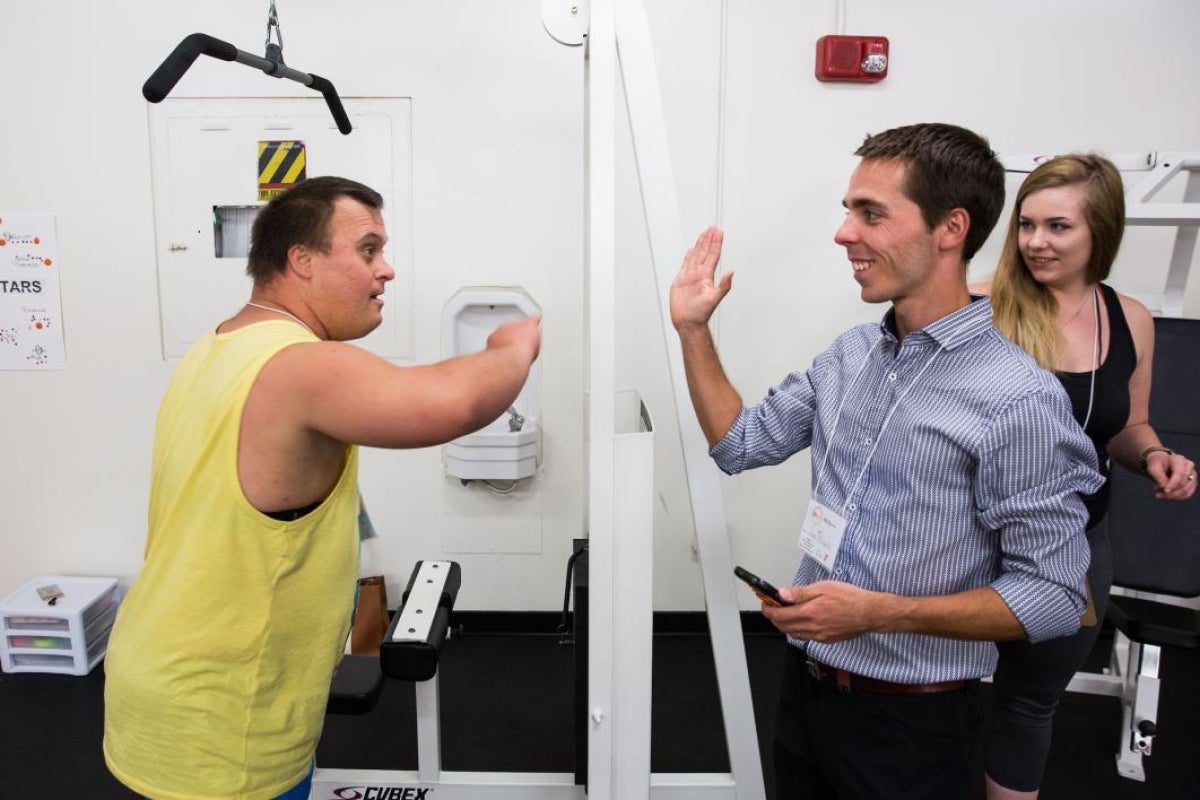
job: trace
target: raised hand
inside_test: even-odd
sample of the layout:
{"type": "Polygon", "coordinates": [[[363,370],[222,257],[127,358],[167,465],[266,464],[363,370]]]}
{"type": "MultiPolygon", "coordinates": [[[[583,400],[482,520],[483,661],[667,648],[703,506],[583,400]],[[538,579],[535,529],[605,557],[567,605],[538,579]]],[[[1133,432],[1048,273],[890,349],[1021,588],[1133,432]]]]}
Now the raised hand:
{"type": "Polygon", "coordinates": [[[681,267],[670,288],[670,310],[672,322],[677,330],[697,325],[705,326],[718,305],[731,288],[733,272],[725,272],[717,282],[715,278],[723,243],[723,232],[715,226],[710,226],[701,233],[693,246],[686,254],[681,267]]]}

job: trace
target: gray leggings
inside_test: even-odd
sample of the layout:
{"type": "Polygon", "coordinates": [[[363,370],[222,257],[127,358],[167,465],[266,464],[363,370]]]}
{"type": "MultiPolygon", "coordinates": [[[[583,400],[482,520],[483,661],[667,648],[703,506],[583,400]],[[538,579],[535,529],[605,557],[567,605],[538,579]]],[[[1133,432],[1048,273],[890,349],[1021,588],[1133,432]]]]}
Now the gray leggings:
{"type": "Polygon", "coordinates": [[[1087,577],[1097,616],[1097,625],[1082,628],[1075,635],[1035,644],[1024,641],[999,642],[999,662],[993,681],[992,719],[987,741],[986,772],[997,784],[1014,791],[1033,791],[1039,789],[1050,749],[1053,719],[1060,697],[1072,677],[1084,662],[1094,646],[1107,607],[1113,572],[1106,516],[1086,532],[1092,555],[1087,577]]]}

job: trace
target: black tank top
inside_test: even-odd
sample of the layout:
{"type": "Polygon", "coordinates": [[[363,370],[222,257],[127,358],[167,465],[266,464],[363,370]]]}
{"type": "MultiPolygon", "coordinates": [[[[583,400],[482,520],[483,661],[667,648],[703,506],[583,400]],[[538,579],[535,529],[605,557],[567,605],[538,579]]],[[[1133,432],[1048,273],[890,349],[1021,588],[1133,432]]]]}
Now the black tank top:
{"type": "Polygon", "coordinates": [[[1136,353],[1131,333],[1117,294],[1111,287],[1100,283],[1099,287],[1108,313],[1110,332],[1108,352],[1095,375],[1095,386],[1090,418],[1088,412],[1092,381],[1092,372],[1056,372],[1071,401],[1074,417],[1085,430],[1095,447],[1101,471],[1107,480],[1095,494],[1083,497],[1089,513],[1089,527],[1097,523],[1107,510],[1109,501],[1109,460],[1106,449],[1110,440],[1126,426],[1130,409],[1129,382],[1136,364],[1136,353]]]}

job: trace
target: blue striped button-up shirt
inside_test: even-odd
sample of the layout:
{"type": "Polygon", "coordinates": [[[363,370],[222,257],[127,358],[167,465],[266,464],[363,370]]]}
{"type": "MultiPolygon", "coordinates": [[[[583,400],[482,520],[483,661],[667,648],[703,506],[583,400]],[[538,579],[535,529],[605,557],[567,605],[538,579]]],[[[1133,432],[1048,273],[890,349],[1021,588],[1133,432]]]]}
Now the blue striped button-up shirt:
{"type": "MultiPolygon", "coordinates": [[[[1094,448],[1074,420],[1062,385],[993,327],[989,302],[978,299],[899,342],[891,329],[892,311],[881,325],[862,325],[845,332],[805,372],[788,375],[757,407],[744,407],[724,438],[711,451],[718,466],[727,473],[778,463],[811,445],[815,498],[846,518],[846,528],[832,571],[803,556],[794,581],[798,586],[830,578],[871,590],[910,596],[946,595],[988,585],[997,590],[1034,642],[1074,633],[1086,604],[1084,579],[1090,555],[1084,533],[1087,514],[1079,495],[1101,487],[1094,448]]],[[[924,683],[988,676],[995,668],[994,644],[909,633],[867,633],[839,643],[801,642],[810,655],[823,663],[880,679],[905,683],[924,683]]]]}

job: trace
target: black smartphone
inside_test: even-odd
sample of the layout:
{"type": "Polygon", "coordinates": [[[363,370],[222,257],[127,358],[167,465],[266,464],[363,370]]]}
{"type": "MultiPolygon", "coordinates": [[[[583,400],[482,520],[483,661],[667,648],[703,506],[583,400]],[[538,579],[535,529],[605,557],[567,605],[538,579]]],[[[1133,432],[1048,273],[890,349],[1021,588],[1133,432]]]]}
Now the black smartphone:
{"type": "Polygon", "coordinates": [[[784,599],[773,585],[758,576],[739,566],[734,566],[734,573],[737,577],[749,585],[758,597],[764,601],[777,606],[785,606],[793,604],[784,599]]]}

